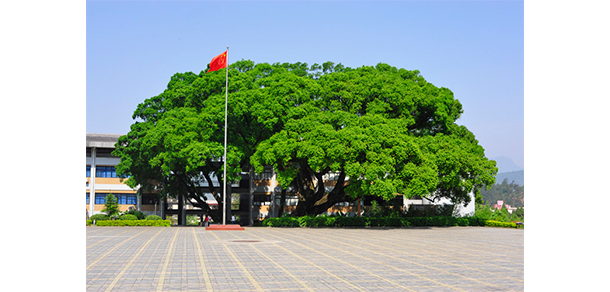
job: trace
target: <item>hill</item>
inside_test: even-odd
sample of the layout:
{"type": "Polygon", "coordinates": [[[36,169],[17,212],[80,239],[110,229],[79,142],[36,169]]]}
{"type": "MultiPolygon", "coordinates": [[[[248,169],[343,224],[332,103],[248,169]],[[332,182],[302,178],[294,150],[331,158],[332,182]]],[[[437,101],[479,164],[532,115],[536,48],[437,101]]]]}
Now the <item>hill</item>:
{"type": "Polygon", "coordinates": [[[498,173],[496,176],[496,184],[501,184],[505,178],[506,179],[507,179],[509,184],[510,183],[514,181],[514,183],[520,186],[524,186],[524,170],[518,170],[520,171],[515,171],[498,173]]]}
{"type": "Polygon", "coordinates": [[[509,158],[504,156],[499,156],[501,157],[492,158],[492,160],[496,161],[499,173],[510,172],[517,171],[525,169],[524,168],[515,164],[513,160],[509,158]]]}

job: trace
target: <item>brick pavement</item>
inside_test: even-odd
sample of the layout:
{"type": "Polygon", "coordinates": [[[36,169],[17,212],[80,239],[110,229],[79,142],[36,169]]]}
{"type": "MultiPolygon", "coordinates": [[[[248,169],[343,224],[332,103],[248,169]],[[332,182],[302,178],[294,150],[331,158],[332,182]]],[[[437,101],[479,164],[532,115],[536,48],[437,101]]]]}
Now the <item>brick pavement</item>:
{"type": "Polygon", "coordinates": [[[360,229],[338,228],[281,228],[247,227],[245,231],[207,231],[201,227],[87,227],[87,246],[86,279],[87,291],[350,291],[524,291],[524,230],[483,227],[415,228],[390,229],[372,228],[360,229]]]}

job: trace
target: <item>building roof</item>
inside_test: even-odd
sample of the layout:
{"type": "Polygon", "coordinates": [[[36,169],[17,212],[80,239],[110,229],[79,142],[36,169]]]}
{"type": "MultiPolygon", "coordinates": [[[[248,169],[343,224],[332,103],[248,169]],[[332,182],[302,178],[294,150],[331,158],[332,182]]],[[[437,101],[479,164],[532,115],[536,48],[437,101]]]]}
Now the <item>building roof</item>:
{"type": "Polygon", "coordinates": [[[103,134],[91,133],[87,133],[86,136],[86,147],[110,148],[115,148],[115,146],[114,146],[118,141],[119,137],[123,135],[117,134],[103,134]]]}

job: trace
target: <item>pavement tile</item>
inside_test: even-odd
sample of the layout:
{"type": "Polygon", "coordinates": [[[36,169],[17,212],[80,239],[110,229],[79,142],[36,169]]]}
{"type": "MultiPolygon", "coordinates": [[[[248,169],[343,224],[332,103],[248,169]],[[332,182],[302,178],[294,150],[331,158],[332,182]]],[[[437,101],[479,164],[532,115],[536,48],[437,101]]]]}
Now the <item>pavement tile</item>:
{"type": "Polygon", "coordinates": [[[155,291],[160,278],[164,276],[163,291],[205,291],[209,283],[214,291],[256,291],[257,286],[266,291],[307,291],[306,287],[318,291],[360,291],[353,286],[365,291],[394,291],[401,290],[394,283],[419,291],[523,291],[523,230],[465,227],[443,228],[368,229],[344,228],[261,228],[247,227],[245,231],[207,231],[203,228],[189,227],[164,228],[160,227],[87,227],[87,292],[105,291],[118,276],[125,266],[131,263],[115,284],[113,291],[155,291]],[[150,242],[133,262],[134,257],[146,242],[150,242]],[[178,235],[170,251],[170,245],[176,233],[178,235]],[[201,248],[196,247],[195,235],[201,248]],[[165,263],[169,252],[171,261],[165,263]],[[202,267],[208,272],[204,275],[202,267]]]}

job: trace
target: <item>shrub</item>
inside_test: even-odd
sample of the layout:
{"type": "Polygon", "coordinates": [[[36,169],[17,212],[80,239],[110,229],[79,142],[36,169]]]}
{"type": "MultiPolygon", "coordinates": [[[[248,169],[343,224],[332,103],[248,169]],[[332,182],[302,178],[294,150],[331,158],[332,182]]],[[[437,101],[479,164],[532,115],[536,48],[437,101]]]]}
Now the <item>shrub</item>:
{"type": "Polygon", "coordinates": [[[403,218],[395,217],[372,217],[374,218],[369,218],[368,223],[366,226],[382,226],[397,227],[410,226],[410,224],[408,220],[403,220],[403,218]]]}
{"type": "Polygon", "coordinates": [[[298,217],[297,220],[299,222],[299,226],[304,227],[317,227],[334,226],[335,218],[336,217],[319,216],[321,217],[301,216],[303,217],[298,217]]]}
{"type": "Polygon", "coordinates": [[[336,217],[321,217],[319,218],[323,218],[324,222],[324,226],[330,227],[335,226],[336,226],[336,217]]]}
{"type": "Polygon", "coordinates": [[[336,217],[336,226],[343,227],[361,227],[368,226],[369,222],[368,217],[336,217]]]}
{"type": "Polygon", "coordinates": [[[156,215],[149,215],[145,217],[145,220],[162,220],[162,218],[160,216],[156,215]]]}
{"type": "Polygon", "coordinates": [[[456,224],[459,226],[466,226],[470,225],[470,220],[469,222],[468,218],[463,218],[464,217],[460,218],[456,218],[456,224]]]}
{"type": "Polygon", "coordinates": [[[492,208],[486,205],[482,204],[475,204],[475,217],[486,220],[490,218],[493,213],[492,208]]]}
{"type": "Polygon", "coordinates": [[[313,224],[313,217],[308,216],[306,215],[307,216],[298,217],[297,220],[299,222],[299,226],[304,227],[310,226],[310,228],[313,224]]]}
{"type": "Polygon", "coordinates": [[[512,222],[505,222],[490,220],[486,220],[485,225],[485,226],[494,227],[502,227],[517,228],[517,227],[516,223],[512,222]]]}
{"type": "Polygon", "coordinates": [[[119,220],[138,220],[137,216],[130,214],[124,214],[119,217],[119,220]]]}
{"type": "Polygon", "coordinates": [[[373,200],[371,203],[370,216],[376,216],[374,217],[381,216],[382,214],[383,210],[381,206],[379,205],[377,201],[373,200]]]}
{"type": "Polygon", "coordinates": [[[278,218],[268,218],[264,220],[263,221],[263,226],[276,227],[297,227],[301,226],[297,218],[293,217],[280,217],[278,218]]]}
{"type": "Polygon", "coordinates": [[[195,226],[199,224],[198,216],[196,215],[187,215],[186,218],[186,225],[195,226]]]}
{"type": "Polygon", "coordinates": [[[134,210],[129,210],[124,212],[123,214],[128,214],[135,215],[139,221],[145,219],[146,215],[146,214],[140,211],[133,209],[134,210]]]}
{"type": "Polygon", "coordinates": [[[495,221],[506,222],[510,221],[511,214],[510,214],[506,208],[506,205],[502,206],[499,210],[494,211],[490,217],[488,219],[495,221]]]}
{"type": "Polygon", "coordinates": [[[414,226],[451,226],[458,225],[453,223],[458,221],[453,217],[447,217],[435,216],[433,217],[414,217],[408,218],[409,222],[414,226]]]}
{"type": "Polygon", "coordinates": [[[107,214],[109,218],[117,217],[119,213],[118,208],[119,205],[117,199],[113,194],[109,193],[106,197],[105,200],[104,209],[101,211],[107,214]]]}
{"type": "Polygon", "coordinates": [[[484,220],[478,219],[480,218],[473,217],[469,217],[468,219],[470,222],[470,226],[484,226],[484,220]]]}
{"type": "Polygon", "coordinates": [[[433,216],[435,217],[400,217],[391,215],[382,217],[349,217],[343,216],[339,217],[331,216],[325,216],[311,217],[311,216],[270,218],[263,220],[259,226],[280,227],[331,227],[335,226],[340,227],[397,227],[420,226],[481,226],[504,227],[517,227],[514,222],[510,223],[471,217],[433,216]]]}
{"type": "Polygon", "coordinates": [[[96,224],[98,226],[167,226],[167,227],[171,226],[171,224],[170,220],[118,220],[114,221],[110,220],[104,220],[106,221],[101,221],[96,224]]]}
{"type": "Polygon", "coordinates": [[[99,221],[104,220],[108,220],[108,216],[104,214],[95,214],[90,217],[90,220],[94,220],[99,221]]]}

